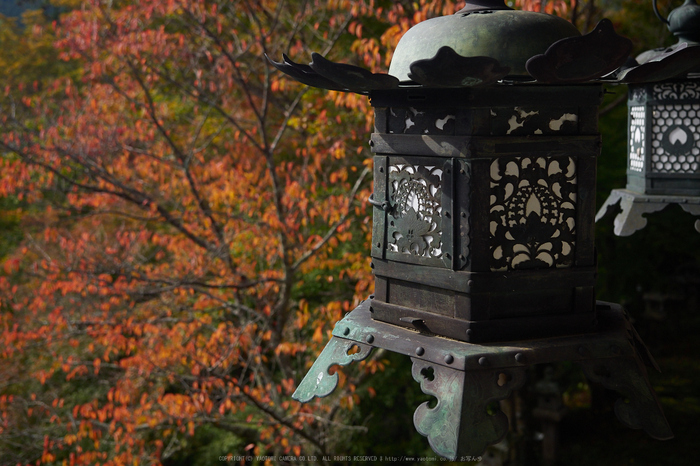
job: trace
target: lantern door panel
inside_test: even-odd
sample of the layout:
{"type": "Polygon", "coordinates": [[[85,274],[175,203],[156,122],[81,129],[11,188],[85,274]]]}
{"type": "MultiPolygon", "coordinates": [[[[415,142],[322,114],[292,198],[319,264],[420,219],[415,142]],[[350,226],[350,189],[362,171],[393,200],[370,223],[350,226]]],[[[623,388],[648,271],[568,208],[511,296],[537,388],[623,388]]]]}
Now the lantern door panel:
{"type": "Polygon", "coordinates": [[[398,262],[425,265],[436,267],[452,267],[453,251],[452,204],[452,159],[420,157],[398,157],[376,156],[375,161],[375,176],[374,199],[376,211],[374,220],[373,257],[383,258],[398,262]]]}

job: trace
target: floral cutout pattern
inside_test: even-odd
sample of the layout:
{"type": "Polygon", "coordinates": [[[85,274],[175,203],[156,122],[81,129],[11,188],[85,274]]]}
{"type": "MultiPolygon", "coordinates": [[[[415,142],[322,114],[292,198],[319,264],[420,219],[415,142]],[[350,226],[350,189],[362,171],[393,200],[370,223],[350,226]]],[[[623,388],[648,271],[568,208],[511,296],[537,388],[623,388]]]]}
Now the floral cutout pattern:
{"type": "Polygon", "coordinates": [[[388,251],[428,258],[440,258],[442,254],[441,203],[441,191],[442,167],[405,164],[394,164],[389,167],[389,183],[391,209],[388,213],[388,251]]]}
{"type": "Polygon", "coordinates": [[[506,158],[500,157],[491,163],[490,232],[491,270],[500,271],[573,266],[574,261],[576,216],[577,181],[575,161],[570,157],[524,157],[506,158]]]}
{"type": "Polygon", "coordinates": [[[663,83],[654,85],[653,92],[653,99],[670,99],[674,100],[687,99],[695,99],[700,98],[700,85],[697,83],[663,83]]]}
{"type": "Polygon", "coordinates": [[[427,110],[419,110],[413,107],[406,108],[392,107],[389,111],[388,125],[390,134],[428,134],[451,135],[455,134],[455,125],[456,117],[454,109],[427,110]]]}

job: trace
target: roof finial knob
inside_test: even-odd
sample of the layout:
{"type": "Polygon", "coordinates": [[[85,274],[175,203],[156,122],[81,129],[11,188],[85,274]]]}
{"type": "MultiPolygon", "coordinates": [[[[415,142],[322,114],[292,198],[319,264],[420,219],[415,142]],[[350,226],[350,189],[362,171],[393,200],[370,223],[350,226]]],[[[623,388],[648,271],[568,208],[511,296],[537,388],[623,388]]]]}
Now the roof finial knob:
{"type": "Polygon", "coordinates": [[[657,0],[653,0],[653,8],[655,13],[660,20],[668,25],[669,30],[679,39],[679,42],[700,42],[700,5],[698,5],[696,0],[685,0],[684,4],[670,12],[667,19],[660,14],[657,5],[657,0]]]}
{"type": "Polygon", "coordinates": [[[470,13],[478,11],[491,10],[509,10],[513,9],[506,5],[504,0],[467,0],[465,6],[455,14],[461,14],[470,13]]]}

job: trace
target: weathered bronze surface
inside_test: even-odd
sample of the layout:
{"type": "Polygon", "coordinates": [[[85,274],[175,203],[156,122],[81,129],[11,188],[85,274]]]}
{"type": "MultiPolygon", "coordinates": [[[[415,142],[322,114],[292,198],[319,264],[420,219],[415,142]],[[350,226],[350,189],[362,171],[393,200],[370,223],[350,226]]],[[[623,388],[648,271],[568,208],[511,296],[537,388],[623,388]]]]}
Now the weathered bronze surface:
{"type": "Polygon", "coordinates": [[[408,77],[413,81],[428,87],[448,87],[481,86],[495,83],[505,77],[510,72],[510,68],[502,66],[493,58],[480,56],[472,57],[463,57],[458,54],[449,46],[443,46],[437,52],[435,56],[429,59],[418,60],[411,63],[408,77]]]}
{"type": "Polygon", "coordinates": [[[604,76],[614,71],[624,63],[632,49],[632,41],[616,34],[610,20],[602,19],[594,30],[584,36],[562,39],[551,45],[544,54],[535,56],[529,59],[526,64],[527,71],[541,83],[560,83],[583,82],[604,76]]]}
{"type": "Polygon", "coordinates": [[[294,62],[285,54],[283,54],[283,62],[275,62],[266,55],[267,60],[280,71],[293,78],[300,83],[323,89],[344,91],[349,90],[343,86],[320,75],[308,65],[299,64],[294,62]]]}
{"type": "Polygon", "coordinates": [[[494,341],[577,332],[592,328],[595,321],[593,232],[595,165],[601,142],[597,130],[597,106],[602,90],[597,86],[520,86],[472,89],[399,89],[371,92],[376,127],[370,143],[375,154],[374,221],[372,254],[376,278],[373,318],[398,325],[416,327],[464,341],[494,341]]]}
{"type": "Polygon", "coordinates": [[[455,14],[465,14],[484,11],[505,10],[512,10],[512,8],[508,7],[503,0],[467,0],[464,7],[455,14]]]}
{"type": "MultiPolygon", "coordinates": [[[[590,377],[624,394],[630,403],[618,403],[616,414],[625,425],[643,429],[653,437],[663,439],[673,436],[648,381],[642,362],[654,364],[620,307],[594,301],[595,264],[594,231],[596,159],[601,147],[597,116],[604,82],[642,81],[687,73],[698,54],[681,45],[640,65],[633,62],[615,73],[632,49],[630,41],[616,34],[606,19],[584,37],[568,21],[548,15],[512,10],[501,0],[471,0],[455,15],[423,21],[404,34],[393,56],[389,74],[373,73],[354,66],[334,63],[314,53],[310,66],[284,60],[273,65],[306,85],[369,95],[375,112],[375,129],[370,142],[374,155],[374,191],[369,199],[374,215],[371,255],[375,274],[375,294],[337,324],[330,341],[292,397],[303,402],[331,393],[339,379],[329,368],[366,358],[375,346],[412,357],[412,374],[424,392],[437,398],[437,405],[423,404],[415,411],[414,424],[436,452],[447,458],[481,454],[488,445],[498,442],[507,432],[508,422],[504,413],[488,414],[487,407],[522,386],[526,366],[561,361],[578,361],[590,377]]],[[[677,124],[668,124],[668,150],[686,152],[695,139],[677,124]]]]}
{"type": "MultiPolygon", "coordinates": [[[[638,64],[632,59],[625,63],[632,48],[631,41],[616,34],[610,21],[603,18],[593,31],[582,36],[570,22],[551,15],[510,9],[500,0],[470,0],[456,15],[433,18],[417,24],[402,37],[393,56],[388,74],[371,72],[357,66],[335,63],[314,52],[310,66],[295,63],[284,54],[282,62],[269,61],[278,69],[302,83],[319,88],[368,94],[372,91],[419,85],[429,88],[485,86],[502,82],[510,85],[525,82],[553,84],[599,81],[626,83],[650,82],[682,76],[700,64],[700,53],[683,43],[640,56],[638,64]]],[[[687,34],[695,34],[692,25],[699,7],[694,5],[692,18],[672,12],[671,19],[683,16],[684,25],[675,27],[687,34]]]]}
{"type": "Polygon", "coordinates": [[[372,73],[367,70],[356,66],[345,64],[335,63],[326,59],[317,53],[312,53],[312,61],[309,66],[314,71],[325,78],[338,84],[353,92],[364,93],[373,90],[390,89],[398,87],[399,83],[398,79],[387,74],[379,73],[372,73]]]}
{"type": "Polygon", "coordinates": [[[655,367],[653,360],[619,306],[598,302],[598,323],[594,330],[577,335],[499,343],[475,344],[462,342],[377,321],[371,318],[370,301],[365,301],[335,325],[331,341],[293,395],[295,399],[307,401],[316,396],[327,396],[337,383],[337,376],[331,378],[326,371],[334,364],[344,365],[354,359],[364,359],[374,346],[410,356],[413,362],[412,374],[424,393],[435,396],[438,401],[432,409],[427,402],[418,407],[414,415],[415,428],[425,436],[436,453],[451,459],[466,455],[480,455],[487,446],[499,442],[507,432],[508,422],[503,412],[492,416],[487,413],[487,407],[491,402],[507,398],[510,392],[522,386],[524,370],[529,365],[572,360],[580,364],[588,376],[625,396],[629,403],[618,401],[615,412],[622,423],[629,427],[642,429],[656,439],[669,439],[673,435],[648,380],[644,363],[655,367]],[[349,357],[348,352],[354,345],[361,351],[349,357]]]}
{"type": "Polygon", "coordinates": [[[668,48],[651,51],[644,53],[637,57],[637,61],[641,64],[629,68],[623,67],[618,74],[618,80],[630,84],[657,82],[671,79],[677,76],[683,75],[700,66],[700,47],[694,46],[689,46],[688,43],[680,43],[668,48]]]}
{"type": "Polygon", "coordinates": [[[653,8],[655,13],[660,20],[668,25],[669,30],[677,37],[679,38],[679,42],[685,41],[700,42],[700,7],[695,0],[685,0],[682,6],[676,8],[669,14],[667,19],[660,14],[657,5],[657,1],[653,0],[653,8]]]}
{"type": "Polygon", "coordinates": [[[437,405],[431,409],[429,402],[425,402],[416,409],[413,419],[417,431],[427,438],[432,449],[441,456],[451,459],[466,456],[480,456],[487,447],[502,440],[508,431],[509,420],[503,412],[499,411],[492,415],[488,411],[488,406],[492,403],[508,398],[512,391],[521,387],[525,380],[525,367],[486,370],[462,371],[439,365],[433,364],[413,356],[412,377],[419,383],[423,392],[438,399],[437,405]],[[499,384],[499,377],[506,383],[499,384]]]}
{"type": "Polygon", "coordinates": [[[509,68],[511,75],[530,77],[525,68],[526,61],[531,57],[545,52],[550,45],[559,40],[568,37],[580,36],[579,32],[569,21],[553,16],[540,13],[502,9],[489,9],[485,10],[459,12],[454,15],[434,18],[418,24],[410,29],[402,38],[397,46],[388,72],[402,81],[409,80],[410,65],[416,61],[433,58],[442,47],[447,46],[463,57],[489,57],[496,60],[501,66],[509,68]]]}
{"type": "Polygon", "coordinates": [[[305,403],[316,397],[325,397],[334,391],[338,383],[338,373],[329,374],[329,370],[333,365],[345,366],[354,361],[359,361],[368,358],[374,347],[363,343],[343,338],[332,338],[330,340],[292,396],[295,400],[305,403]],[[357,348],[358,352],[352,353],[353,348],[357,348]]]}

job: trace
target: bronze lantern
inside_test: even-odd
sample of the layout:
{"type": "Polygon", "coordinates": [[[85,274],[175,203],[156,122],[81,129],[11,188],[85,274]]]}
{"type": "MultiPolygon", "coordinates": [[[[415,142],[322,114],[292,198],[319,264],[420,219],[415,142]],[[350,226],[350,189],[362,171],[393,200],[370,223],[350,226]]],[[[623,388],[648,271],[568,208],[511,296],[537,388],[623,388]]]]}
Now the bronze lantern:
{"type": "MultiPolygon", "coordinates": [[[[695,0],[687,0],[682,6],[672,11],[667,19],[660,16],[654,0],[653,4],[656,14],[679,40],[671,47],[646,51],[636,58],[636,62],[642,65],[635,70],[622,71],[623,80],[628,83],[628,129],[627,182],[626,188],[613,190],[596,217],[598,221],[619,203],[621,211],[615,218],[614,233],[619,236],[627,236],[644,227],[648,221],[642,215],[661,210],[671,204],[677,204],[691,215],[700,216],[700,46],[700,7],[695,0]],[[648,72],[638,73],[646,67],[648,72]]],[[[700,220],[696,220],[695,229],[700,233],[700,220]]]]}
{"type": "Polygon", "coordinates": [[[646,375],[645,364],[655,363],[618,305],[594,301],[595,264],[594,231],[596,159],[602,146],[597,121],[603,81],[617,79],[614,74],[630,54],[631,42],[615,33],[610,21],[604,20],[586,36],[565,20],[545,14],[511,10],[500,0],[471,0],[455,15],[427,20],[408,30],[397,47],[388,74],[372,73],[359,67],[334,63],[314,53],[310,65],[300,65],[286,57],[274,66],[301,82],[316,87],[368,94],[375,112],[375,127],[370,144],[374,153],[373,234],[371,254],[375,278],[375,293],[336,324],[332,338],[292,396],[302,402],[331,394],[339,378],[329,368],[365,358],[377,347],[412,357],[412,374],[424,392],[439,399],[433,408],[426,402],[415,411],[414,424],[436,453],[451,459],[478,454],[505,435],[509,422],[504,414],[488,415],[487,404],[504,398],[523,384],[528,365],[569,360],[579,362],[588,377],[622,393],[630,400],[616,404],[616,413],[623,423],[661,439],[673,437],[646,375]]]}

